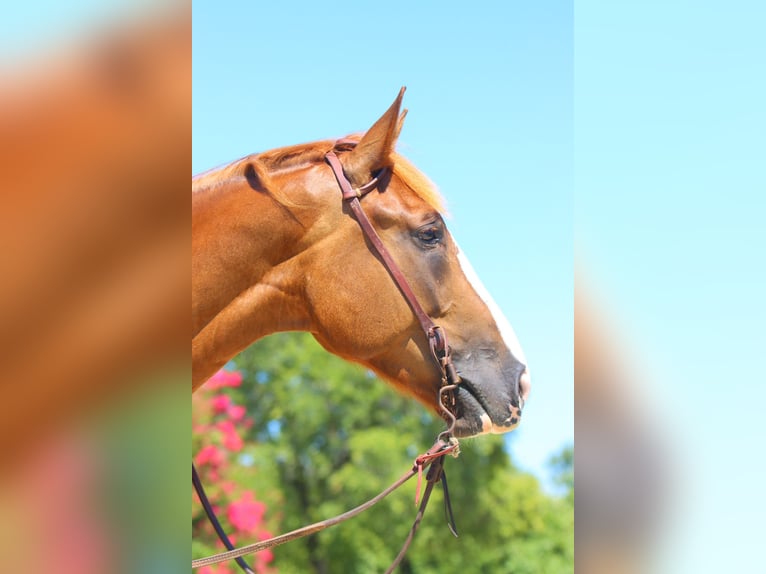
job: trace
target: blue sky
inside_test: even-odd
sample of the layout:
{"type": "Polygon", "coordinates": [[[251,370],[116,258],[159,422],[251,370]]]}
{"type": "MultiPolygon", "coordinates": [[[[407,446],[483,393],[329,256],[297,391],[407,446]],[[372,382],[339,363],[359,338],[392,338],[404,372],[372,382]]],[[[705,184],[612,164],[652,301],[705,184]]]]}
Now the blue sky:
{"type": "Polygon", "coordinates": [[[661,570],[672,574],[763,571],[763,519],[766,509],[764,494],[763,428],[766,388],[763,367],[766,345],[766,170],[766,98],[764,34],[765,3],[737,0],[724,3],[703,2],[577,3],[575,98],[575,223],[577,248],[602,293],[609,293],[604,302],[625,332],[638,381],[636,409],[651,415],[646,417],[663,449],[667,449],[674,482],[663,526],[667,551],[661,570]]]}
{"type": "Polygon", "coordinates": [[[521,426],[508,439],[516,463],[543,476],[546,459],[573,440],[572,341],[572,13],[567,2],[515,3],[473,6],[440,4],[438,9],[418,2],[357,3],[331,9],[320,3],[199,3],[193,4],[193,168],[196,173],[252,152],[365,130],[387,108],[403,84],[408,88],[403,105],[410,110],[398,147],[441,188],[452,216],[448,223],[477,272],[515,328],[531,367],[534,388],[521,426]]]}

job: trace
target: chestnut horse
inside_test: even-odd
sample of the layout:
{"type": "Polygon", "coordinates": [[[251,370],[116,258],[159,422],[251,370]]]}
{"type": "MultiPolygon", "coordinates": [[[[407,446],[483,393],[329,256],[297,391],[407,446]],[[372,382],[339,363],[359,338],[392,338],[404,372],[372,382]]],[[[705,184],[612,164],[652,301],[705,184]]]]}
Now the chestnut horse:
{"type": "Polygon", "coordinates": [[[453,433],[459,437],[510,431],[519,424],[522,408],[530,389],[530,375],[513,329],[490,297],[444,225],[442,200],[429,180],[394,150],[406,111],[399,115],[404,88],[392,105],[352,148],[329,140],[253,154],[226,166],[197,176],[192,183],[192,324],[193,392],[235,355],[260,338],[278,331],[308,331],[330,352],[366,367],[437,412],[441,373],[432,356],[426,338],[410,307],[348,210],[325,154],[334,149],[351,184],[358,189],[382,170],[388,168],[373,192],[364,196],[361,205],[407,279],[425,311],[447,334],[461,382],[455,395],[457,422],[453,433]]]}

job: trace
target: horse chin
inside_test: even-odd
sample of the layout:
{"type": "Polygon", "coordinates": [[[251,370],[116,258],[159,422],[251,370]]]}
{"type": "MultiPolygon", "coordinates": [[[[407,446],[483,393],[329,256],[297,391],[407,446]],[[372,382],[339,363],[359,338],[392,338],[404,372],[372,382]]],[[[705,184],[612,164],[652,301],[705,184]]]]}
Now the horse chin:
{"type": "Polygon", "coordinates": [[[456,422],[453,433],[457,438],[466,438],[486,434],[501,434],[511,431],[517,427],[521,418],[521,410],[513,405],[508,406],[509,415],[504,417],[502,421],[494,421],[483,403],[472,390],[472,385],[461,385],[456,391],[457,413],[456,422]]]}

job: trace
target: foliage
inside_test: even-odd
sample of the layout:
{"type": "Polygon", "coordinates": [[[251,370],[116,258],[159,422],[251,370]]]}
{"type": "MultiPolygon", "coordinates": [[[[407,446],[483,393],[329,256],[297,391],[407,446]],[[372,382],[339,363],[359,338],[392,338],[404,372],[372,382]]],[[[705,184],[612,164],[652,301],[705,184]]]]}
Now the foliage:
{"type": "MultiPolygon", "coordinates": [[[[245,384],[223,389],[234,405],[244,405],[252,421],[240,430],[245,441],[236,466],[227,469],[226,478],[257,493],[257,498],[269,502],[262,517],[269,531],[282,532],[340,513],[373,496],[411,467],[413,458],[428,448],[444,425],[413,400],[399,395],[371,374],[326,353],[308,334],[282,334],[263,339],[235,360],[245,384]]],[[[517,471],[507,454],[502,436],[486,436],[462,441],[460,458],[446,461],[450,492],[460,536],[454,540],[445,523],[438,486],[412,547],[398,571],[423,573],[480,572],[519,574],[573,572],[573,498],[546,496],[533,476],[517,471]]],[[[415,479],[366,513],[322,533],[274,549],[272,567],[283,574],[349,572],[374,574],[384,571],[399,551],[415,515],[415,479]]]]}
{"type": "MultiPolygon", "coordinates": [[[[226,390],[238,387],[242,381],[241,375],[235,372],[219,371],[193,398],[193,442],[194,462],[211,503],[234,545],[239,540],[266,539],[272,535],[264,528],[263,517],[266,508],[263,503],[255,499],[253,491],[232,477],[237,467],[232,462],[243,446],[242,434],[253,424],[252,415],[247,415],[245,407],[234,402],[226,390]]],[[[226,549],[217,539],[212,526],[207,519],[201,504],[195,494],[192,506],[192,552],[194,558],[210,555],[226,549]]],[[[270,573],[268,565],[274,558],[269,550],[256,554],[251,563],[256,573],[270,573]]],[[[236,571],[233,563],[202,567],[197,574],[230,574],[236,571]]]]}
{"type": "Polygon", "coordinates": [[[573,506],[574,502],[574,450],[573,446],[568,446],[559,453],[550,458],[549,464],[554,472],[554,480],[557,485],[565,489],[568,499],[573,506]]]}

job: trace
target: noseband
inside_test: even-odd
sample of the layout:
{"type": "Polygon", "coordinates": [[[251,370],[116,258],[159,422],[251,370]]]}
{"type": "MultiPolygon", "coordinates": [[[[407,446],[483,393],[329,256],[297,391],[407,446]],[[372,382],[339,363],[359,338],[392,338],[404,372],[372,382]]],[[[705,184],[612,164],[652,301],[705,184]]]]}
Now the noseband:
{"type": "Polygon", "coordinates": [[[455,391],[461,381],[452,362],[451,353],[444,330],[434,323],[422,307],[404,275],[371,223],[361,206],[360,199],[378,186],[382,171],[369,182],[358,188],[354,188],[344,173],[342,165],[334,150],[345,151],[356,146],[356,141],[343,139],[337,141],[333,149],[324,156],[331,168],[341,190],[343,200],[347,202],[363,232],[381,258],[386,268],[416,317],[427,339],[430,351],[441,373],[441,384],[436,397],[441,416],[448,422],[448,428],[438,435],[436,442],[428,451],[415,459],[413,467],[395,482],[375,497],[355,508],[336,517],[315,523],[276,537],[235,549],[222,527],[209,501],[194,465],[192,471],[193,484],[205,511],[219,538],[228,551],[192,561],[192,567],[197,568],[234,559],[243,571],[249,574],[254,574],[242,557],[319,531],[349,519],[368,509],[417,474],[418,478],[416,504],[419,498],[423,472],[427,467],[426,486],[414,522],[401,550],[385,574],[390,574],[401,562],[423,517],[432,489],[437,482],[441,482],[444,492],[445,512],[450,530],[457,537],[443,464],[445,455],[457,456],[459,452],[458,442],[452,433],[456,423],[456,406],[455,391]]]}

